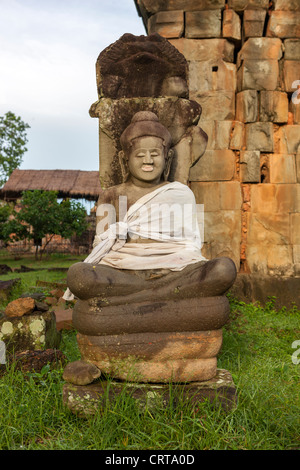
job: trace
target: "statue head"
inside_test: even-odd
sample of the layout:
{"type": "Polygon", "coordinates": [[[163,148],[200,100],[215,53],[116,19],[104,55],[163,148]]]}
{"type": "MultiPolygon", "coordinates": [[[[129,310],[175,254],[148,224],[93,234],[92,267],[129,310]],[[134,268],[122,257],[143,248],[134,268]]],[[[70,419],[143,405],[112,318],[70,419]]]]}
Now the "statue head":
{"type": "Polygon", "coordinates": [[[169,174],[173,156],[173,150],[170,149],[171,143],[171,136],[167,128],[160,123],[156,114],[149,111],[141,111],[134,115],[129,126],[125,129],[120,138],[122,149],[119,153],[120,163],[122,171],[123,180],[127,181],[129,177],[143,182],[157,184],[163,180],[167,181],[169,174]]]}

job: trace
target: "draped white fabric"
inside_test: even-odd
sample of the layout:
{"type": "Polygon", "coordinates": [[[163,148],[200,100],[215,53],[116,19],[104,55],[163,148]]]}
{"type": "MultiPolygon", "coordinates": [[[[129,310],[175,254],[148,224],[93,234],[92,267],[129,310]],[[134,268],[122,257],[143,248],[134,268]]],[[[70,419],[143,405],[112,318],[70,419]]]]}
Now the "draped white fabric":
{"type": "MultiPolygon", "coordinates": [[[[95,264],[104,264],[119,269],[136,270],[157,269],[161,268],[179,271],[190,264],[205,260],[201,253],[201,242],[197,216],[197,207],[193,193],[185,184],[174,182],[162,186],[144,196],[131,206],[122,221],[110,225],[109,229],[100,235],[96,233],[93,250],[83,262],[95,264]],[[135,242],[136,237],[154,240],[158,243],[135,242]],[[128,243],[128,237],[132,240],[128,243]]],[[[68,288],[64,295],[64,300],[70,300],[74,298],[68,288]]]]}

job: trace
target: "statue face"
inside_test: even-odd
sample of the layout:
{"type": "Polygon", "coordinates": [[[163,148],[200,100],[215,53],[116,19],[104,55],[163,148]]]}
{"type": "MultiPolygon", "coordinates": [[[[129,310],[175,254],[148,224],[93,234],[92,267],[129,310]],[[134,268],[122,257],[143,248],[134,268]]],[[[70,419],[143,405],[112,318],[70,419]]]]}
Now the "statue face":
{"type": "Polygon", "coordinates": [[[165,159],[166,150],[161,139],[157,137],[145,136],[133,140],[131,148],[126,156],[128,159],[128,169],[132,177],[137,180],[150,183],[157,184],[161,181],[161,178],[164,171],[166,162],[165,159]]]}

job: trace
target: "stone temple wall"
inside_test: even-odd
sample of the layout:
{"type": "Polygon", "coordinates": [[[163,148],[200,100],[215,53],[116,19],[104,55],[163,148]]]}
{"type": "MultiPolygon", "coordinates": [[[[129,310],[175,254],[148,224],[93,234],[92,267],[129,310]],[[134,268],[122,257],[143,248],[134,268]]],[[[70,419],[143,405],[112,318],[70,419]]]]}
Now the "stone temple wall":
{"type": "Polygon", "coordinates": [[[300,95],[297,90],[300,85],[300,0],[136,0],[137,9],[144,22],[148,34],[155,32],[168,39],[185,57],[189,65],[189,98],[201,104],[202,114],[198,125],[209,135],[206,153],[190,171],[190,185],[199,204],[204,204],[205,216],[205,235],[203,253],[209,259],[219,256],[229,256],[236,262],[239,272],[270,279],[273,287],[264,291],[270,295],[279,295],[285,284],[281,282],[274,291],[274,280],[292,280],[291,296],[297,297],[295,289],[296,284],[299,298],[300,284],[300,95]]]}

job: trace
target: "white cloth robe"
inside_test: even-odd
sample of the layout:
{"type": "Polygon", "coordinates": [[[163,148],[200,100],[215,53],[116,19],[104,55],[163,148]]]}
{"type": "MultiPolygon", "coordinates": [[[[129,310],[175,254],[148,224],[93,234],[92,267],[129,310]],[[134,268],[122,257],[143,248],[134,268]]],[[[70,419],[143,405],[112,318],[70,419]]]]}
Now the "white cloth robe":
{"type": "MultiPolygon", "coordinates": [[[[94,264],[101,264],[120,269],[135,270],[168,269],[172,271],[179,271],[190,264],[205,260],[201,253],[201,240],[197,217],[197,207],[193,192],[185,184],[174,182],[162,186],[142,197],[131,206],[122,221],[112,224],[103,234],[96,234],[93,249],[84,262],[94,264]],[[158,243],[138,243],[134,242],[134,237],[150,239],[158,243]],[[133,238],[131,242],[127,243],[127,237],[133,238]]],[[[74,299],[73,295],[68,288],[63,297],[66,301],[74,299]]]]}

